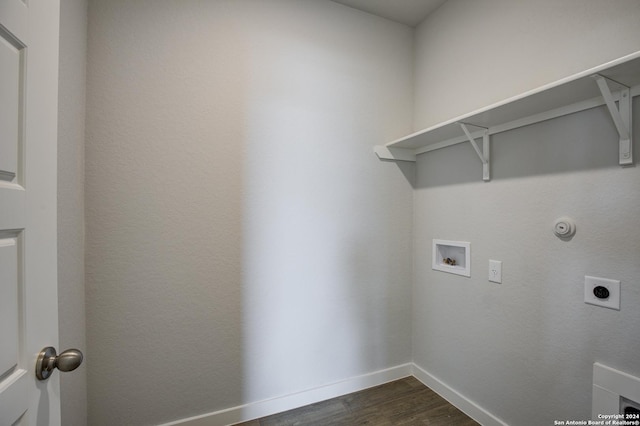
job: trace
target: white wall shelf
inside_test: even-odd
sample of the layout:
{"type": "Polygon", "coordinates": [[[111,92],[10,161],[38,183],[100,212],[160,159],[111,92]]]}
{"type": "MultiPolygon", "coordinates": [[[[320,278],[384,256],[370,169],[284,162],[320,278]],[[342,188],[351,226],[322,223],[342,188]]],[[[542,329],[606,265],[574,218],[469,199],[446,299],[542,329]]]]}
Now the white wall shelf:
{"type": "Polygon", "coordinates": [[[494,134],[592,108],[607,105],[620,136],[620,166],[633,164],[632,151],[631,97],[640,95],[640,51],[629,55],[508,99],[438,124],[383,145],[374,147],[374,151],[381,160],[394,161],[415,161],[418,154],[465,142],[471,142],[483,163],[483,180],[489,180],[489,137],[494,134]],[[473,141],[480,138],[483,142],[483,152],[473,141]],[[475,126],[472,133],[466,126],[475,126]]]}

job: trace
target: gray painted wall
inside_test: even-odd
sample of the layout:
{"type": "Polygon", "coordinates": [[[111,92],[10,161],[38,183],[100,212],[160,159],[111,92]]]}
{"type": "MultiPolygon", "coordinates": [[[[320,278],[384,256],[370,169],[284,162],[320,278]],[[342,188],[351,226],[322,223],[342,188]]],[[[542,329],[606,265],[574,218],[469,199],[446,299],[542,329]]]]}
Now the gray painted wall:
{"type": "MultiPolygon", "coordinates": [[[[493,182],[481,183],[479,162],[470,146],[460,145],[420,156],[413,213],[408,181],[413,170],[375,161],[369,147],[408,133],[411,113],[411,34],[406,28],[328,3],[277,2],[271,11],[256,2],[218,2],[187,9],[177,2],[91,1],[87,170],[87,252],[88,364],[105,364],[106,371],[94,371],[89,381],[91,424],[130,422],[144,424],[191,416],[409,361],[409,331],[413,328],[413,361],[511,425],[589,416],[591,363],[599,361],[638,376],[638,319],[637,252],[638,169],[616,167],[615,133],[603,108],[495,136],[493,143],[493,182]],[[448,238],[472,241],[472,279],[466,279],[430,270],[431,238],[448,238]],[[623,280],[623,310],[617,312],[582,304],[582,281],[585,273],[623,280]],[[567,214],[576,218],[579,233],[569,242],[558,241],[549,230],[555,217],[567,214]],[[488,258],[504,261],[503,284],[491,284],[485,278],[488,258]],[[408,315],[411,252],[415,255],[412,325],[408,315]],[[415,250],[410,249],[412,216],[415,250]],[[168,361],[172,367],[157,373],[168,361]]],[[[416,30],[415,130],[638,50],[638,1],[484,2],[451,0],[416,30]]],[[[79,279],[62,276],[80,273],[78,221],[60,225],[60,290],[73,298],[61,298],[62,344],[82,346],[79,279]]],[[[83,190],[71,187],[81,176],[78,135],[70,145],[60,138],[61,172],[62,199],[75,200],[83,190]]],[[[83,420],[81,405],[65,375],[62,392],[63,417],[83,420]]],[[[78,212],[78,202],[59,204],[59,220],[78,212]]],[[[80,66],[61,61],[61,78],[80,66]]],[[[81,120],[60,118],[71,125],[71,133],[80,131],[81,120]]]]}
{"type": "MultiPolygon", "coordinates": [[[[85,332],[84,247],[84,148],[87,21],[87,0],[61,0],[60,25],[58,160],[58,273],[59,315],[59,350],[77,348],[86,353],[85,332]]],[[[62,424],[66,426],[82,426],[87,424],[87,385],[86,363],[74,372],[61,375],[61,406],[62,424]]]]}
{"type": "Polygon", "coordinates": [[[155,424],[305,390],[411,361],[410,329],[412,189],[402,170],[376,159],[371,147],[410,131],[412,94],[412,31],[407,27],[330,2],[270,1],[92,1],[89,8],[89,34],[86,169],[86,252],[88,355],[93,368],[89,369],[89,424],[155,424]]]}
{"type": "MultiPolygon", "coordinates": [[[[493,136],[492,141],[492,180],[488,184],[481,181],[482,166],[470,144],[463,144],[421,155],[418,162],[414,212],[415,272],[413,298],[413,362],[508,424],[519,425],[553,424],[553,420],[590,419],[592,366],[596,361],[639,377],[640,305],[640,229],[638,220],[640,171],[639,167],[620,168],[617,164],[618,136],[605,108],[599,108],[493,136]],[[431,242],[433,238],[471,241],[471,279],[431,270],[431,242]],[[622,280],[622,306],[620,312],[583,304],[585,274],[622,280]],[[552,234],[554,219],[566,215],[576,219],[577,233],[571,241],[561,241],[552,234]],[[503,284],[488,283],[488,259],[503,260],[503,284]]],[[[417,96],[415,123],[422,124],[453,117],[640,49],[640,2],[567,1],[563,2],[460,1],[451,0],[417,28],[417,92],[433,96],[417,96]]],[[[640,131],[640,102],[635,99],[635,135],[640,131]]]]}
{"type": "Polygon", "coordinates": [[[636,0],[616,0],[612,2],[597,0],[516,0],[449,0],[416,28],[415,87],[414,128],[418,130],[526,92],[639,50],[640,29],[637,24],[640,19],[640,3],[636,0]]]}

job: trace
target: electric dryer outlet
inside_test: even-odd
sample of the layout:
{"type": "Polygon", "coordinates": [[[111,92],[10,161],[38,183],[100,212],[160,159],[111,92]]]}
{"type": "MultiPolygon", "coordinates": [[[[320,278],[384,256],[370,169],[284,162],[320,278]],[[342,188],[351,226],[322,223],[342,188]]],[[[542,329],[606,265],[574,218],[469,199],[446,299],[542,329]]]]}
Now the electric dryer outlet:
{"type": "Polygon", "coordinates": [[[620,281],[611,279],[589,276],[585,276],[584,293],[584,302],[590,304],[616,310],[620,310],[620,281]]]}

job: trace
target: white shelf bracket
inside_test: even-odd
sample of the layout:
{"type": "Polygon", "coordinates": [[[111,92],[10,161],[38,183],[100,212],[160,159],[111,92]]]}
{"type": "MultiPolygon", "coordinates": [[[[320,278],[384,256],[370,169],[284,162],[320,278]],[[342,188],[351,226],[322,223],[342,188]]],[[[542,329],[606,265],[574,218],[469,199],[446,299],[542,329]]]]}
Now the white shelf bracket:
{"type": "Polygon", "coordinates": [[[632,145],[632,114],[630,89],[623,85],[598,74],[593,75],[604,99],[618,133],[619,133],[619,164],[622,166],[633,164],[632,145]],[[614,97],[609,88],[608,80],[623,87],[618,102],[618,107],[616,107],[614,97]]]}
{"type": "Polygon", "coordinates": [[[416,162],[416,156],[415,151],[411,149],[401,148],[388,147],[383,145],[384,146],[374,146],[374,151],[380,160],[385,161],[397,161],[416,162]]]}
{"type": "Polygon", "coordinates": [[[458,124],[460,125],[467,138],[476,152],[482,162],[483,166],[483,181],[490,181],[490,139],[488,129],[483,127],[471,124],[459,122],[458,124]],[[474,136],[468,131],[467,125],[469,125],[483,129],[481,134],[483,142],[483,147],[482,152],[479,148],[475,140],[474,136]]]}

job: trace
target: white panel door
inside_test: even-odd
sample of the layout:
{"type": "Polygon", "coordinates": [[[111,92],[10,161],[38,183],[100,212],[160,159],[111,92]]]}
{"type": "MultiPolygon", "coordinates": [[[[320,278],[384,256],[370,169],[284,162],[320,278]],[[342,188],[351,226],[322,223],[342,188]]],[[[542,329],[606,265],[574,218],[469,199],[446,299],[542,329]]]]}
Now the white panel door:
{"type": "Polygon", "coordinates": [[[38,381],[35,376],[36,357],[42,348],[57,345],[58,332],[57,301],[56,196],[58,44],[59,22],[59,0],[0,0],[0,425],[60,426],[59,381],[57,371],[48,381],[38,381]]]}

